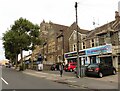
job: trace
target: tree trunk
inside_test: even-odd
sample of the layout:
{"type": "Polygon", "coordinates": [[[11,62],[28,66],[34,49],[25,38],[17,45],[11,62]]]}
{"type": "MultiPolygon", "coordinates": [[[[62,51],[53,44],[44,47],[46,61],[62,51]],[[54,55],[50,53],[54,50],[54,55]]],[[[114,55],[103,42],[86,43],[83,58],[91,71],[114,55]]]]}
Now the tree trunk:
{"type": "Polygon", "coordinates": [[[21,59],[21,64],[23,67],[23,56],[22,49],[20,49],[21,59]]]}
{"type": "Polygon", "coordinates": [[[15,65],[15,69],[17,69],[18,65],[18,54],[16,54],[16,58],[15,65]]]}

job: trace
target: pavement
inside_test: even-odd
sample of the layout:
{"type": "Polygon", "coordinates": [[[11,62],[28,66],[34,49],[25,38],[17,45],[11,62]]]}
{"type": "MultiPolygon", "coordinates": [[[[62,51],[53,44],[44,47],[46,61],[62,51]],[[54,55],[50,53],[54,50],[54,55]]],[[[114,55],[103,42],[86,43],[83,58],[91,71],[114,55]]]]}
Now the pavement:
{"type": "Polygon", "coordinates": [[[39,78],[50,80],[58,83],[65,84],[66,84],[75,88],[91,89],[118,89],[118,73],[117,75],[113,75],[102,77],[104,78],[89,77],[78,78],[74,75],[70,76],[72,75],[69,75],[63,74],[62,78],[57,72],[58,71],[54,72],[56,71],[38,71],[27,69],[25,71],[21,71],[25,74],[30,75],[37,77],[41,77],[39,78]]]}

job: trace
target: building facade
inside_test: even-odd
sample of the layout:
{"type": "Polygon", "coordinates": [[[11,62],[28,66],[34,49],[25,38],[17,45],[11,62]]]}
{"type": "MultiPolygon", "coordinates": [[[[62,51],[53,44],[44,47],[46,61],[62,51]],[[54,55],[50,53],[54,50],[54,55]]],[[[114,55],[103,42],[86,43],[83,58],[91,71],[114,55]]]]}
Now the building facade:
{"type": "MultiPolygon", "coordinates": [[[[82,64],[89,63],[95,63],[102,62],[115,66],[117,69],[118,67],[118,63],[120,63],[120,17],[118,12],[116,10],[115,15],[115,20],[104,25],[96,28],[95,29],[90,31],[90,32],[83,34],[78,34],[81,35],[80,42],[79,41],[80,45],[79,48],[81,53],[83,54],[79,53],[80,57],[80,62],[81,60],[82,64]]],[[[65,54],[65,56],[68,62],[70,59],[75,61],[76,59],[77,61],[75,50],[76,52],[74,44],[75,35],[75,30],[71,36],[70,37],[70,41],[69,39],[70,46],[69,44],[70,50],[71,52],[65,54]],[[69,58],[69,55],[73,55],[71,56],[69,58]],[[73,46],[70,45],[72,45],[73,43],[73,46]],[[75,52],[72,52],[73,51],[75,52]]]]}
{"type": "Polygon", "coordinates": [[[40,30],[42,33],[41,34],[41,38],[44,40],[43,45],[41,48],[41,50],[40,50],[42,55],[44,56],[44,63],[47,64],[51,64],[59,62],[63,62],[63,53],[68,50],[66,50],[67,48],[63,50],[63,46],[61,45],[66,45],[67,41],[66,43],[66,38],[65,33],[67,30],[68,26],[61,25],[50,22],[49,23],[45,22],[42,22],[40,25],[40,30]],[[46,34],[47,35],[43,37],[44,33],[46,33],[46,34]],[[62,37],[63,35],[64,37],[64,41],[62,37]],[[42,32],[44,31],[47,31],[47,33],[46,32],[42,32]],[[61,35],[62,32],[62,36],[61,35]]]}
{"type": "MultiPolygon", "coordinates": [[[[89,63],[93,63],[102,62],[107,63],[116,67],[117,69],[118,67],[118,63],[120,63],[120,17],[118,12],[116,10],[115,15],[115,20],[96,28],[92,30],[88,30],[80,29],[78,25],[78,30],[79,48],[80,62],[81,60],[82,64],[89,63]]],[[[46,64],[51,64],[59,62],[64,62],[66,63],[70,61],[76,61],[77,41],[77,36],[76,31],[77,27],[76,23],[74,23],[70,26],[66,26],[49,22],[50,23],[43,21],[40,25],[40,38],[43,39],[42,45],[40,45],[39,51],[42,55],[44,59],[43,62],[46,64]],[[66,55],[68,56],[64,56],[64,54],[66,55]]]]}
{"type": "MultiPolygon", "coordinates": [[[[70,27],[58,24],[56,24],[51,22],[47,23],[43,22],[40,25],[40,29],[42,30],[39,30],[43,33],[40,34],[44,33],[43,31],[46,31],[47,30],[46,36],[42,37],[42,34],[41,36],[41,38],[46,38],[46,41],[45,39],[43,44],[44,46],[41,47],[42,50],[41,51],[42,55],[45,56],[44,62],[47,64],[51,64],[59,62],[65,62],[64,59],[64,53],[71,51],[75,51],[71,49],[74,49],[70,47],[74,47],[75,46],[74,50],[75,49],[76,51],[76,42],[76,38],[74,38],[75,40],[71,40],[73,39],[72,36],[73,35],[75,37],[76,37],[76,27],[77,27],[76,23],[73,23],[70,27]],[[74,41],[74,45],[72,45],[73,43],[74,41]],[[45,42],[45,45],[44,44],[45,42]]],[[[82,34],[82,36],[90,31],[87,30],[84,30],[79,28],[79,37],[80,39],[82,34]]],[[[44,35],[46,34],[43,34],[44,35]]]]}

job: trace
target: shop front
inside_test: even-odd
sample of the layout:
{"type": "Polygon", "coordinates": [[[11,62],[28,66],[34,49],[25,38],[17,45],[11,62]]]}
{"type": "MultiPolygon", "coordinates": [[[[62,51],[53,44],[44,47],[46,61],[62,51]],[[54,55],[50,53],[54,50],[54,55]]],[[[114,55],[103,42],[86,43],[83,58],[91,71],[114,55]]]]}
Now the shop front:
{"type": "MultiPolygon", "coordinates": [[[[106,44],[108,45],[99,46],[86,49],[82,50],[79,51],[79,59],[82,65],[85,65],[93,63],[104,63],[112,66],[113,65],[114,67],[114,62],[113,62],[114,60],[114,56],[112,54],[112,45],[110,44],[106,44]]],[[[72,62],[77,62],[77,52],[68,52],[70,53],[65,53],[64,57],[65,59],[65,64],[72,62]]]]}
{"type": "MultiPolygon", "coordinates": [[[[77,64],[77,52],[76,51],[74,52],[65,53],[64,57],[65,59],[65,64],[72,62],[76,62],[77,64]]],[[[86,60],[87,60],[85,56],[85,50],[80,50],[79,53],[79,59],[83,66],[85,63],[87,63],[86,60]]]]}
{"type": "Polygon", "coordinates": [[[86,54],[88,58],[90,64],[91,63],[103,63],[111,65],[113,65],[112,58],[113,60],[112,51],[112,45],[111,44],[107,44],[107,45],[100,46],[87,49],[86,50],[86,54]]]}

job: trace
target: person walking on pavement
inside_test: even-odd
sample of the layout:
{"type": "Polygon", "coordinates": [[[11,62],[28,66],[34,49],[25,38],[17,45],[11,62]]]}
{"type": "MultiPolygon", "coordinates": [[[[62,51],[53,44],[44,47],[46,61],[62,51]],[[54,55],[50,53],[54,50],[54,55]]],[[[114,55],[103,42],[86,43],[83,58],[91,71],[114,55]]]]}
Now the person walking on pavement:
{"type": "Polygon", "coordinates": [[[62,78],[63,70],[63,65],[62,63],[59,65],[60,75],[62,78]]]}

